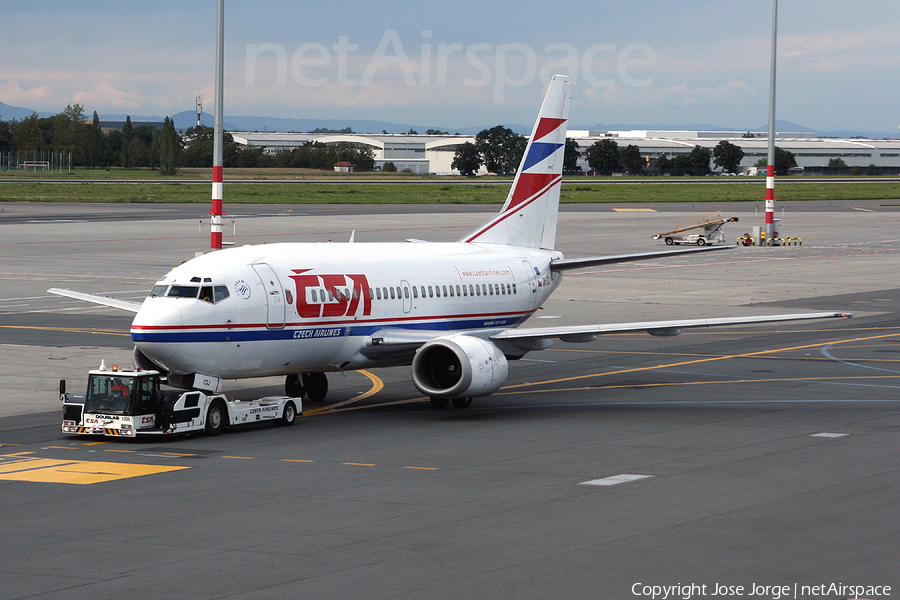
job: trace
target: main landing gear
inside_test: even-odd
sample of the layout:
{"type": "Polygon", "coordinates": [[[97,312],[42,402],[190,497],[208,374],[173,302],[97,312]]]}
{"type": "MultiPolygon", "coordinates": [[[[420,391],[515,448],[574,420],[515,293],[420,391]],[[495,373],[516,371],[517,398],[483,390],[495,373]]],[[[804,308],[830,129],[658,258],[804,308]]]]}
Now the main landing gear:
{"type": "MultiPolygon", "coordinates": [[[[468,408],[471,404],[473,398],[454,398],[452,401],[454,407],[461,409],[468,408]]],[[[430,400],[431,404],[436,408],[442,409],[448,406],[450,399],[437,397],[431,397],[430,400]]]]}
{"type": "Polygon", "coordinates": [[[317,402],[323,401],[327,395],[328,389],[328,383],[326,374],[319,372],[310,372],[312,373],[295,374],[287,375],[285,382],[285,395],[292,397],[302,397],[305,395],[310,401],[317,402]]]}

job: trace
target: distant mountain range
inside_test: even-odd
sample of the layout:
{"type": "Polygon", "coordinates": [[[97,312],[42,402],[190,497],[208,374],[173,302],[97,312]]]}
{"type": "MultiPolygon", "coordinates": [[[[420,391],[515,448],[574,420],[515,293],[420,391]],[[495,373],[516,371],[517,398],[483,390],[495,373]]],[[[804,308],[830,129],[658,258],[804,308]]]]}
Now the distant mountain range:
{"type": "MultiPolygon", "coordinates": [[[[232,131],[273,132],[309,132],[319,129],[338,131],[349,128],[356,133],[379,134],[383,132],[403,134],[413,130],[421,134],[430,129],[435,129],[453,134],[472,135],[495,125],[458,128],[397,123],[371,120],[310,119],[243,116],[225,116],[224,129],[232,131]]],[[[768,124],[752,128],[734,127],[724,127],[707,124],[674,125],[670,124],[638,124],[598,124],[585,126],[571,125],[570,129],[589,130],[666,130],[709,131],[768,131],[768,124]]],[[[884,133],[849,130],[825,131],[812,129],[786,121],[776,121],[776,130],[786,132],[814,132],[820,137],[851,138],[855,137],[875,139],[898,136],[896,132],[884,133]]],[[[0,102],[0,119],[8,121],[25,119],[35,112],[30,109],[11,106],[0,102]]],[[[192,111],[183,111],[171,116],[177,129],[186,129],[196,125],[198,116],[192,111]]],[[[502,124],[520,135],[530,135],[531,126],[519,124],[502,124]]],[[[128,114],[99,114],[100,119],[106,121],[125,121],[128,114]]],[[[131,115],[132,121],[163,121],[165,117],[155,116],[131,115]]],[[[214,121],[213,115],[201,113],[201,125],[212,126],[214,121]]],[[[38,117],[49,117],[56,113],[41,112],[38,117]]]]}

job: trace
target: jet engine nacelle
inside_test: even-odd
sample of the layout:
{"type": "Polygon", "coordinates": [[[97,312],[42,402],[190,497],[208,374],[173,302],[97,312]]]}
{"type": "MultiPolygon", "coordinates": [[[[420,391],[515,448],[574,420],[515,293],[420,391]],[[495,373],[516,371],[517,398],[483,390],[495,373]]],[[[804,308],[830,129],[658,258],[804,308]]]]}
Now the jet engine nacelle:
{"type": "Polygon", "coordinates": [[[494,344],[489,341],[466,335],[452,335],[431,340],[418,349],[412,363],[412,375],[413,383],[420,392],[432,398],[464,398],[488,395],[499,389],[508,377],[508,363],[506,357],[494,344]]]}

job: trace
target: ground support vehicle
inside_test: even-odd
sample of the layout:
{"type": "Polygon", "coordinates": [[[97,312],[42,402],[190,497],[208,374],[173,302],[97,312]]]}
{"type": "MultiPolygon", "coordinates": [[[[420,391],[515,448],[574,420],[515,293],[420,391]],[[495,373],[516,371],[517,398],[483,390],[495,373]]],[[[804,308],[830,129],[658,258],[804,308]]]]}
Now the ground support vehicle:
{"type": "Polygon", "coordinates": [[[737,217],[723,218],[720,211],[704,214],[685,221],[677,222],[674,230],[652,236],[655,239],[664,239],[667,245],[693,244],[704,246],[709,244],[725,242],[725,235],[721,228],[726,223],[739,221],[737,217]],[[694,232],[684,235],[678,235],[688,231],[694,232]],[[699,229],[703,231],[693,231],[699,229]]]}
{"type": "Polygon", "coordinates": [[[102,364],[100,369],[89,371],[86,394],[70,394],[65,391],[65,380],[60,380],[60,399],[63,403],[62,433],[96,435],[132,438],[141,435],[160,435],[202,432],[212,435],[220,433],[226,426],[266,421],[290,425],[302,414],[302,399],[283,396],[267,397],[252,401],[230,400],[223,394],[209,394],[196,390],[186,391],[164,390],[160,388],[160,372],[151,370],[120,371],[116,368],[108,369],[102,364]]]}

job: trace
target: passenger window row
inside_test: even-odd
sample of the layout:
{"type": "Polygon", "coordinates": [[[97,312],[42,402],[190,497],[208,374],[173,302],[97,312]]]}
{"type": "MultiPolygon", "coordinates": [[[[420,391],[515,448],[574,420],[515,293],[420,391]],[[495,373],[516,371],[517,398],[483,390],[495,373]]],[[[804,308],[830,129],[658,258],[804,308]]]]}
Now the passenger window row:
{"type": "MultiPolygon", "coordinates": [[[[473,284],[381,287],[368,288],[369,299],[373,300],[434,298],[494,296],[517,295],[517,285],[513,283],[495,283],[493,284],[473,284]]],[[[312,303],[359,300],[359,290],[347,288],[310,288],[310,299],[312,303]]]]}

